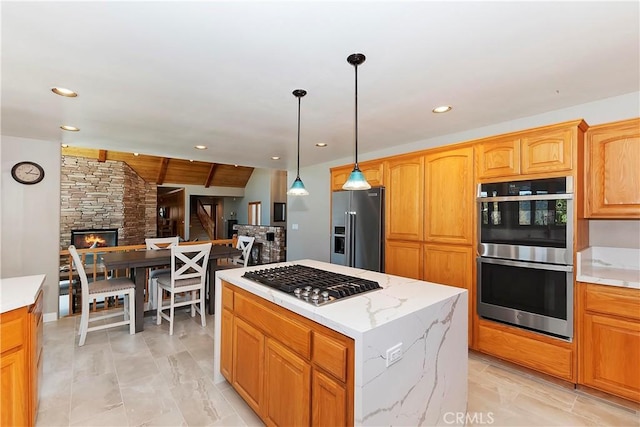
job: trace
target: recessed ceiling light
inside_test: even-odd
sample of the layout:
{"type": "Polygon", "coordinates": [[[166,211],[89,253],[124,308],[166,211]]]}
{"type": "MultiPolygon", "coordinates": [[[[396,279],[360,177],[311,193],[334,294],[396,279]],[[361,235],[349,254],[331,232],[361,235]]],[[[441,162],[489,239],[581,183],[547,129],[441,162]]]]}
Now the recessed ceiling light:
{"type": "Polygon", "coordinates": [[[327,145],[327,143],[316,143],[315,146],[320,147],[326,147],[327,145]]]}
{"type": "Polygon", "coordinates": [[[452,106],[448,105],[442,105],[444,106],[440,106],[433,108],[432,112],[435,113],[444,113],[450,111],[452,108],[452,106]]]}
{"type": "Polygon", "coordinates": [[[139,156],[139,153],[135,152],[132,154],[135,156],[139,156]]]}
{"type": "Polygon", "coordinates": [[[66,131],[76,132],[80,130],[79,128],[72,126],[67,125],[63,125],[59,127],[66,131]]]}
{"type": "Polygon", "coordinates": [[[203,145],[196,145],[195,148],[200,150],[204,150],[208,148],[207,147],[203,145]]]}
{"type": "Polygon", "coordinates": [[[271,159],[274,160],[278,160],[281,158],[278,156],[272,156],[271,159]]]}
{"type": "Polygon", "coordinates": [[[61,147],[64,148],[68,148],[68,144],[61,144],[61,147]]]}
{"type": "Polygon", "coordinates": [[[60,87],[54,87],[50,90],[54,93],[61,96],[70,97],[77,97],[78,95],[77,93],[69,89],[64,88],[60,87]]]}
{"type": "Polygon", "coordinates": [[[192,159],[188,160],[191,162],[194,162],[194,160],[192,159]]]}
{"type": "Polygon", "coordinates": [[[239,166],[236,164],[233,166],[237,168],[239,166]]]}

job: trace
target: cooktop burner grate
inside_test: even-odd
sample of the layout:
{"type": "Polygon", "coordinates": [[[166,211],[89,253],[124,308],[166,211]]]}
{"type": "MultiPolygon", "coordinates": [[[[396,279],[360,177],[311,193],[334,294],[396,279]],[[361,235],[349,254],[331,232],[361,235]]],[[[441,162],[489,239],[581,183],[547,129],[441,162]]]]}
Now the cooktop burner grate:
{"type": "Polygon", "coordinates": [[[322,305],[340,299],[379,289],[382,289],[377,282],[352,276],[327,271],[301,265],[291,265],[287,266],[245,272],[243,277],[293,295],[301,299],[316,305],[322,305]]]}

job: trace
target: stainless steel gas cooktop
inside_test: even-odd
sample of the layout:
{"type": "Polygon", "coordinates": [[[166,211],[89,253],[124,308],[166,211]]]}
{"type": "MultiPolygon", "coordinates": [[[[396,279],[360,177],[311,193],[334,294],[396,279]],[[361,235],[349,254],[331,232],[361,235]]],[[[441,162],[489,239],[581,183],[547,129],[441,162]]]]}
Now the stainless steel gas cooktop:
{"type": "Polygon", "coordinates": [[[380,289],[382,289],[377,282],[352,276],[332,272],[301,265],[285,266],[245,272],[243,277],[292,295],[313,305],[320,306],[341,299],[380,289]]]}

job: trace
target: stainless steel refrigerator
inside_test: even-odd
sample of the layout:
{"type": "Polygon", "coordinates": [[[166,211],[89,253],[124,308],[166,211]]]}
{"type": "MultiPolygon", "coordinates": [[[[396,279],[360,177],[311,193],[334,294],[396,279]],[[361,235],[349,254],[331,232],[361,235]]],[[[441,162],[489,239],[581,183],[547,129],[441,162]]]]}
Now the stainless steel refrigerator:
{"type": "Polygon", "coordinates": [[[338,264],[375,271],[384,272],[384,187],[374,187],[369,190],[349,191],[335,191],[332,195],[331,248],[331,263],[338,264]]]}

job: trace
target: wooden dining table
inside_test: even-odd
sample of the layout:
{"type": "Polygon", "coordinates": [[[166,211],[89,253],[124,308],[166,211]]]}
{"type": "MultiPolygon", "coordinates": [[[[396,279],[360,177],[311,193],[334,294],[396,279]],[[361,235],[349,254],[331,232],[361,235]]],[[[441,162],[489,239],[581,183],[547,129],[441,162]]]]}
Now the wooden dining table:
{"type": "MultiPolygon", "coordinates": [[[[147,283],[146,276],[146,269],[153,267],[167,266],[171,264],[171,252],[168,248],[158,250],[141,250],[122,252],[109,252],[101,255],[102,260],[107,270],[114,270],[129,269],[130,278],[134,281],[136,286],[135,303],[135,326],[136,332],[140,332],[144,330],[144,291],[147,283]]],[[[210,313],[213,306],[214,291],[213,286],[215,282],[214,277],[218,259],[230,258],[242,255],[242,251],[233,247],[221,245],[213,245],[210,252],[208,266],[208,274],[207,281],[209,285],[209,301],[210,313]]]]}

